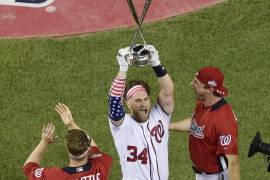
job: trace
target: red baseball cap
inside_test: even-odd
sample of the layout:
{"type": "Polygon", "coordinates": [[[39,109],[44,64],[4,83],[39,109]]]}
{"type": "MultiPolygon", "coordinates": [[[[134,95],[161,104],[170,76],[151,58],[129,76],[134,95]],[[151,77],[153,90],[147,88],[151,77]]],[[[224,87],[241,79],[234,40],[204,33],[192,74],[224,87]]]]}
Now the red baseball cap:
{"type": "Polygon", "coordinates": [[[226,96],[228,95],[228,91],[226,87],[223,84],[224,79],[224,75],[218,68],[210,66],[209,66],[199,69],[199,71],[195,75],[198,80],[209,87],[210,87],[214,88],[214,92],[221,96],[226,96]]]}

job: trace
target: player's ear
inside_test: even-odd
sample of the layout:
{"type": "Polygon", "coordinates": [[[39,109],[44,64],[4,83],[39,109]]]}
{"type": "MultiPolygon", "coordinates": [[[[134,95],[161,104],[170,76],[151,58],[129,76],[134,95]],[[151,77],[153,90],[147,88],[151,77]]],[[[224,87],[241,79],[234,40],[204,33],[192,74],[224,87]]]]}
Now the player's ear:
{"type": "Polygon", "coordinates": [[[213,94],[215,89],[213,87],[209,87],[208,90],[211,94],[213,94]]]}
{"type": "Polygon", "coordinates": [[[127,99],[129,100],[126,100],[126,104],[129,109],[131,109],[131,99],[127,99]]]}
{"type": "Polygon", "coordinates": [[[194,86],[195,84],[195,77],[190,83],[191,86],[194,86]]]}

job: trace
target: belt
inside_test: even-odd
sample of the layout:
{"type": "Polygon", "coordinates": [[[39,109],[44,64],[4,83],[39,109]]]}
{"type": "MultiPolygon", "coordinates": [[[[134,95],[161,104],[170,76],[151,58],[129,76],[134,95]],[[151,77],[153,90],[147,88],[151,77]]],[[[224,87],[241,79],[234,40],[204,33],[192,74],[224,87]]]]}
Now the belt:
{"type": "MultiPolygon", "coordinates": [[[[199,170],[194,166],[192,166],[193,171],[198,174],[207,175],[211,175],[221,173],[219,172],[212,172],[214,173],[210,172],[206,172],[199,170]]],[[[221,172],[222,172],[222,171],[221,170],[221,172]]]]}

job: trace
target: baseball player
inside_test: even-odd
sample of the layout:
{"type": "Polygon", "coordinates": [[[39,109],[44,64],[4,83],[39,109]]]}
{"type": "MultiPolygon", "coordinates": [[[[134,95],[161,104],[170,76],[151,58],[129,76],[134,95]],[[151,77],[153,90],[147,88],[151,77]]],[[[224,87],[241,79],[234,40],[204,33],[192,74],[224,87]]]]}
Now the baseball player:
{"type": "Polygon", "coordinates": [[[55,126],[51,123],[44,125],[42,133],[42,138],[40,142],[33,151],[28,158],[23,166],[23,170],[28,180],[46,180],[44,179],[53,180],[104,180],[108,179],[109,174],[112,164],[112,158],[106,154],[100,152],[99,149],[93,140],[88,135],[84,130],[80,129],[73,119],[69,109],[65,104],[58,103],[55,109],[61,117],[62,120],[69,130],[66,135],[65,142],[67,152],[69,156],[69,166],[62,168],[57,167],[49,168],[45,168],[40,166],[40,162],[46,149],[47,149],[48,145],[55,141],[55,126]]]}
{"type": "Polygon", "coordinates": [[[114,141],[120,160],[123,180],[168,180],[168,140],[169,136],[168,129],[169,124],[174,105],[173,93],[174,87],[172,80],[159,60],[158,51],[151,45],[147,45],[151,53],[151,65],[157,77],[160,86],[160,90],[158,96],[157,101],[158,102],[151,107],[150,96],[150,90],[149,85],[142,81],[138,80],[132,81],[126,85],[126,76],[128,69],[128,65],[124,57],[128,54],[129,47],[119,50],[117,57],[118,63],[120,67],[119,71],[111,86],[109,100],[109,117],[110,127],[114,141]],[[126,115],[122,101],[122,98],[126,100],[127,106],[131,113],[126,115]]]}
{"type": "Polygon", "coordinates": [[[190,156],[193,163],[193,169],[196,174],[196,180],[240,180],[240,171],[238,153],[238,145],[237,138],[238,134],[237,127],[237,119],[231,107],[224,98],[229,93],[223,84],[224,76],[222,72],[217,67],[202,67],[196,74],[191,84],[195,92],[197,101],[194,113],[191,117],[179,122],[171,123],[169,129],[177,131],[189,131],[189,146],[190,156]]]}

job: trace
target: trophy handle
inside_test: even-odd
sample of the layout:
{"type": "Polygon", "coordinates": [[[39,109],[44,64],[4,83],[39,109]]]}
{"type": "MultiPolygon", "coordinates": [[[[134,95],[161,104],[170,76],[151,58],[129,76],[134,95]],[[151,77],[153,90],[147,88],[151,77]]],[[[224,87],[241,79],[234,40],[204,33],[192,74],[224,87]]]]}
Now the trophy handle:
{"type": "Polygon", "coordinates": [[[152,1],[153,0],[146,0],[144,6],[142,14],[139,21],[138,16],[136,10],[132,1],[133,0],[127,0],[129,7],[130,10],[137,25],[137,28],[134,34],[132,42],[130,46],[130,48],[131,50],[134,46],[135,42],[138,32],[140,32],[141,37],[144,43],[145,46],[146,44],[146,43],[141,26],[144,19],[149,8],[152,1]]]}

